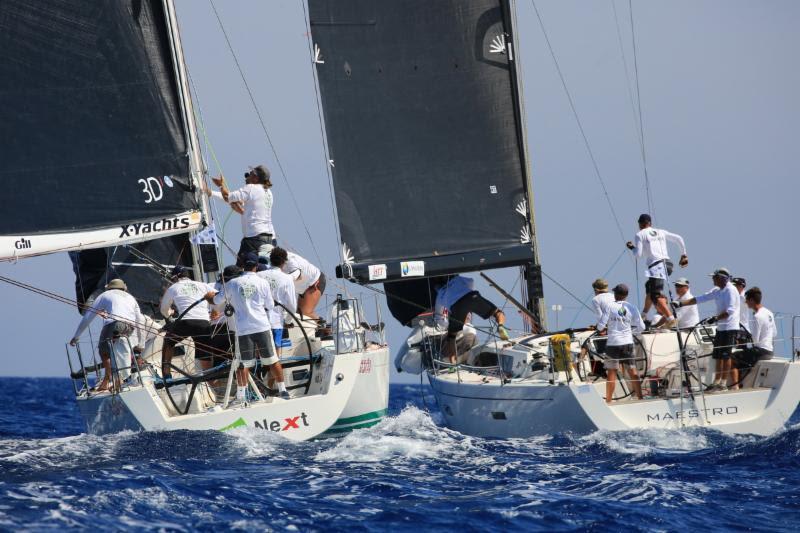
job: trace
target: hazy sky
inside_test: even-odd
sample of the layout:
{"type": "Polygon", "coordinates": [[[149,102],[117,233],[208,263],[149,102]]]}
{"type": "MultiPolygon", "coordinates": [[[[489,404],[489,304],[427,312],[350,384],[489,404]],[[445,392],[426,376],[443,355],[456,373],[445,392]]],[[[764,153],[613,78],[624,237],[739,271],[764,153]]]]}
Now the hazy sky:
{"type": "MultiPolygon", "coordinates": [[[[707,273],[722,264],[763,289],[767,307],[785,313],[800,312],[798,285],[793,273],[798,264],[797,219],[792,215],[800,194],[798,179],[800,145],[800,72],[798,68],[800,1],[633,1],[645,143],[657,224],[685,236],[691,265],[679,273],[690,278],[696,293],[711,286],[707,273]]],[[[326,178],[302,4],[297,0],[215,1],[287,174],[281,177],[208,1],[178,0],[177,5],[185,54],[212,147],[231,183],[237,184],[246,165],[265,163],[272,169],[276,202],[273,215],[280,240],[314,262],[318,260],[286,186],[290,183],[330,281],[338,256],[329,188],[326,178]]],[[[592,167],[530,1],[517,4],[530,150],[532,155],[535,211],[543,270],[582,299],[590,294],[590,282],[607,271],[622,252],[623,242],[592,167]]],[[[611,1],[537,0],[539,10],[627,241],[634,235],[636,217],[647,209],[639,144],[628,85],[611,1]]],[[[5,310],[2,375],[67,375],[64,347],[80,317],[74,309],[8,285],[0,285],[5,310]]],[[[72,297],[74,276],[66,253],[0,266],[0,274],[72,297]]],[[[545,279],[546,303],[564,305],[558,325],[569,325],[579,310],[579,303],[545,279]]],[[[633,68],[628,2],[617,1],[621,35],[632,82],[633,68]]],[[[623,256],[609,276],[609,282],[635,283],[633,260],[623,256]]],[[[394,323],[383,306],[393,350],[404,340],[408,331],[394,323]]],[[[240,237],[239,219],[232,217],[225,228],[225,238],[235,246],[240,237]]],[[[506,288],[513,286],[515,272],[497,273],[506,288]]],[[[587,325],[592,319],[583,311],[575,323],[587,325]]],[[[481,288],[490,299],[502,301],[490,288],[481,288]]],[[[206,150],[211,173],[220,171],[206,150]]],[[[328,295],[343,291],[329,281],[328,295]]]]}

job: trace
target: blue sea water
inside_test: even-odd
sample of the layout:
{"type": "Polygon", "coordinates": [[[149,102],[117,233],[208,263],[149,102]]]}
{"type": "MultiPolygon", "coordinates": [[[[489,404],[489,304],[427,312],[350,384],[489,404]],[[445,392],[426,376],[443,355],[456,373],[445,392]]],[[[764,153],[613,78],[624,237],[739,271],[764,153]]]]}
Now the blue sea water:
{"type": "Polygon", "coordinates": [[[713,431],[600,433],[586,436],[561,435],[520,440],[491,440],[468,437],[442,427],[430,394],[426,397],[431,414],[426,411],[418,386],[392,386],[389,418],[374,428],[356,431],[341,439],[292,444],[269,432],[246,428],[227,432],[125,433],[101,437],[84,434],[68,380],[1,378],[0,389],[0,530],[85,528],[185,530],[203,529],[290,530],[570,530],[597,529],[653,531],[756,529],[761,530],[797,530],[800,517],[800,426],[796,415],[788,429],[770,438],[727,437],[713,431]]]}

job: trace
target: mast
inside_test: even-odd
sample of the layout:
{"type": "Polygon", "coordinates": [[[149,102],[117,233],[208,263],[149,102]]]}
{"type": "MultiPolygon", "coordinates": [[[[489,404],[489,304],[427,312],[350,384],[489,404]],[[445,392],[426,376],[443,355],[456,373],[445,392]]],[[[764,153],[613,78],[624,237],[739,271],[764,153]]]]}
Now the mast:
{"type": "MultiPolygon", "coordinates": [[[[195,117],[180,34],[173,0],[163,0],[164,10],[170,39],[177,84],[188,144],[191,169],[191,177],[194,190],[203,217],[199,232],[211,223],[209,199],[202,191],[202,184],[206,170],[201,154],[199,139],[195,122],[195,117]]],[[[218,270],[221,260],[218,248],[209,249],[195,243],[190,240],[193,258],[195,279],[202,279],[203,275],[218,270]]],[[[199,230],[194,230],[192,236],[197,234],[199,230]]]]}
{"type": "Polygon", "coordinates": [[[537,322],[546,328],[547,317],[545,304],[537,233],[536,229],[532,175],[532,167],[528,146],[527,123],[523,97],[524,93],[523,78],[519,52],[520,48],[516,33],[517,21],[516,0],[505,0],[503,5],[509,25],[507,33],[508,44],[511,55],[510,59],[514,98],[516,105],[517,119],[516,123],[520,140],[520,155],[525,177],[525,185],[527,198],[529,227],[532,250],[532,262],[522,267],[525,286],[523,293],[526,298],[525,304],[527,309],[539,318],[537,322]]]}

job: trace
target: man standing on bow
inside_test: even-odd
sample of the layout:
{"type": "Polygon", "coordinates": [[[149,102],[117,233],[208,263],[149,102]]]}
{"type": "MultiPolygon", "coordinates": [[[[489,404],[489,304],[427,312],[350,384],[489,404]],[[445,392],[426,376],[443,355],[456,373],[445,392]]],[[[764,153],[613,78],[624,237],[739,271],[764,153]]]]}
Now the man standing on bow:
{"type": "Polygon", "coordinates": [[[718,268],[711,275],[715,288],[702,295],[683,301],[673,301],[673,306],[679,308],[709,301],[714,301],[716,305],[716,314],[708,319],[708,323],[718,322],[717,330],[713,341],[714,349],[712,356],[716,362],[715,380],[709,389],[728,390],[728,378],[731,377],[731,384],[738,389],[738,371],[732,364],[732,352],[737,343],[739,331],[739,305],[740,301],[738,292],[730,281],[731,276],[729,270],[725,268],[718,268]]]}
{"type": "Polygon", "coordinates": [[[647,280],[645,284],[646,297],[643,312],[645,316],[649,311],[651,304],[655,304],[657,313],[663,317],[662,325],[668,324],[674,320],[665,292],[665,282],[672,273],[673,266],[668,253],[667,240],[679,245],[681,252],[679,263],[681,267],[685,267],[689,264],[684,240],[681,236],[662,229],[657,229],[652,226],[652,220],[650,214],[642,214],[638,219],[639,231],[636,235],[633,242],[627,241],[626,245],[638,259],[644,256],[647,280]]]}

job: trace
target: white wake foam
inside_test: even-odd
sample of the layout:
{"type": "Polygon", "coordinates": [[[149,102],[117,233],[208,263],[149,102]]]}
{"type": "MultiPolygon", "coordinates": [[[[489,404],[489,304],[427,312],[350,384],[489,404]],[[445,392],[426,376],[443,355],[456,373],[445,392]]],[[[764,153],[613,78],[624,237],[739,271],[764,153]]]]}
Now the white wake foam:
{"type": "Polygon", "coordinates": [[[353,431],[332,447],[318,453],[314,459],[318,461],[370,462],[380,462],[391,458],[418,459],[436,459],[451,460],[467,455],[475,450],[472,439],[450,430],[437,426],[427,413],[413,406],[409,406],[396,416],[386,418],[374,427],[353,431]]]}

